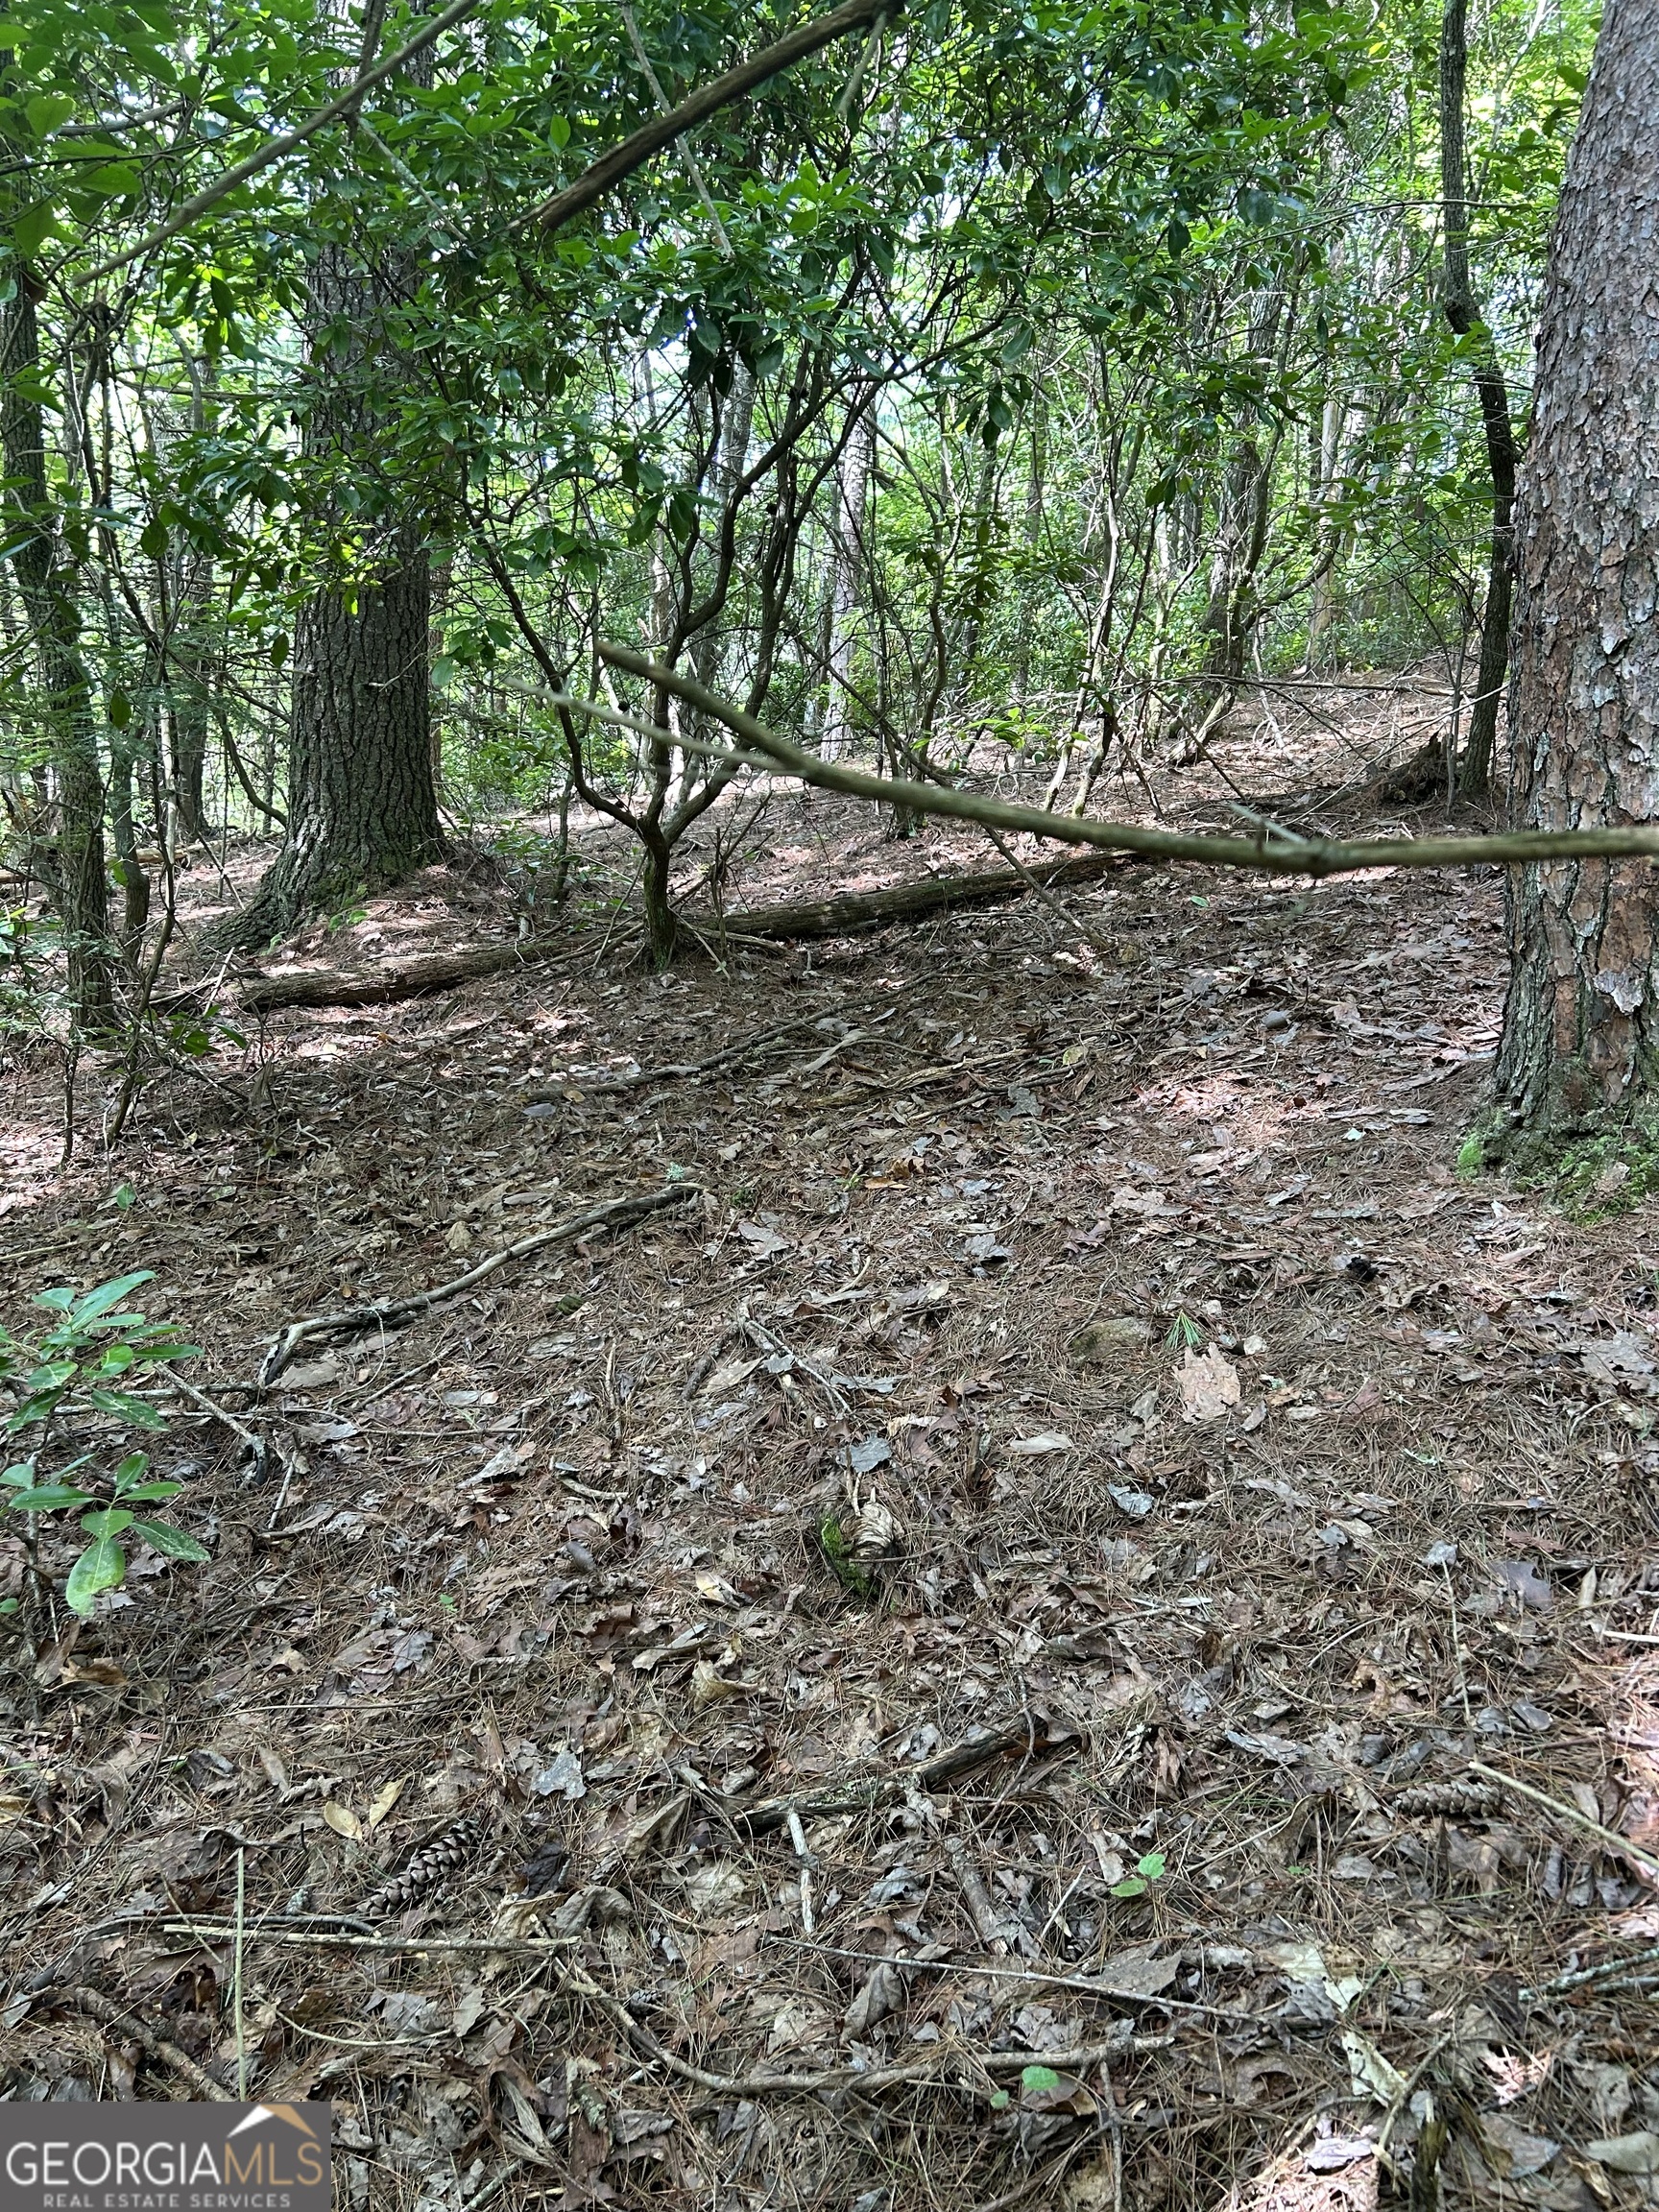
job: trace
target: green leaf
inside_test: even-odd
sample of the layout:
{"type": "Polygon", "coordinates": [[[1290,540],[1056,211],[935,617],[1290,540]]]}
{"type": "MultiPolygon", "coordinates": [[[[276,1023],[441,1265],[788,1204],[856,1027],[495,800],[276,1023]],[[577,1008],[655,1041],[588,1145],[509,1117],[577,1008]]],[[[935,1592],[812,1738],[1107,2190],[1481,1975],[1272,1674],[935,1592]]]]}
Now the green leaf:
{"type": "Polygon", "coordinates": [[[175,1480],[158,1479],[154,1480],[119,1486],[117,1495],[126,1503],[163,1503],[180,1494],[184,1484],[175,1480]]]}
{"type": "MultiPolygon", "coordinates": [[[[72,1317],[79,1325],[100,1318],[115,1307],[133,1289],[154,1279],[154,1270],[141,1270],[105,1282],[75,1302],[72,1308],[72,1317]]],[[[134,1315],[135,1320],[143,1317],[134,1315]]]]}
{"type": "Polygon", "coordinates": [[[157,519],[152,519],[140,533],[138,542],[141,551],[150,559],[159,559],[166,553],[169,541],[169,535],[166,525],[157,519]]]}
{"type": "Polygon", "coordinates": [[[38,93],[25,103],[25,112],[31,128],[37,136],[45,137],[66,121],[74,111],[75,103],[72,97],[60,93],[38,93]]]}
{"type": "Polygon", "coordinates": [[[118,687],[111,694],[108,708],[108,718],[112,728],[123,731],[130,727],[133,714],[132,702],[125,690],[118,687]]]}
{"type": "Polygon", "coordinates": [[[1146,1894],[1147,1883],[1139,1877],[1127,1877],[1111,1887],[1110,1893],[1113,1897],[1128,1900],[1146,1894]]]}
{"type": "Polygon", "coordinates": [[[110,1536],[94,1541],[84,1551],[71,1569],[64,1590],[64,1598],[71,1610],[84,1617],[90,1613],[96,1597],[106,1590],[118,1587],[125,1577],[126,1557],[119,1544],[110,1536]]]}
{"type": "Polygon", "coordinates": [[[17,1488],[28,1488],[34,1484],[36,1473],[35,1461],[31,1459],[9,1466],[0,1475],[0,1482],[17,1488]]]}
{"type": "Polygon", "coordinates": [[[124,1491],[144,1474],[149,1464],[148,1455],[142,1452],[133,1452],[123,1458],[113,1471],[113,1480],[118,1491],[124,1491]]]}
{"type": "Polygon", "coordinates": [[[1166,1871],[1166,1862],[1165,1853],[1154,1851],[1143,1856],[1137,1862],[1137,1873],[1149,1883],[1162,1879],[1166,1871]]]}
{"type": "Polygon", "coordinates": [[[135,1519],[132,1524],[133,1533],[142,1537],[153,1549],[165,1557],[196,1563],[206,1562],[211,1556],[210,1551],[195,1538],[166,1523],[146,1519],[135,1519]]]}
{"type": "Polygon", "coordinates": [[[1052,2091],[1060,2086],[1062,2077],[1053,2068],[1041,2064],[1031,2064],[1022,2069],[1021,2080],[1022,2092],[1042,2092],[1052,2091]]]}
{"type": "Polygon", "coordinates": [[[35,255],[54,228],[55,207],[50,201],[38,203],[20,213],[12,224],[12,241],[13,250],[20,258],[27,260],[35,255]]]}
{"type": "Polygon", "coordinates": [[[53,1511],[77,1508],[94,1503],[94,1495],[61,1483],[52,1483],[19,1491],[6,1501],[10,1509],[23,1511],[53,1511]]]}
{"type": "Polygon", "coordinates": [[[167,1424],[165,1416],[143,1401],[127,1393],[93,1387],[85,1392],[85,1402],[96,1409],[120,1417],[134,1426],[153,1431],[164,1430],[167,1424]]]}
{"type": "Polygon", "coordinates": [[[81,1527],[89,1536],[100,1538],[116,1536],[132,1526],[134,1518],[132,1513],[120,1508],[104,1508],[82,1516],[81,1527]]]}

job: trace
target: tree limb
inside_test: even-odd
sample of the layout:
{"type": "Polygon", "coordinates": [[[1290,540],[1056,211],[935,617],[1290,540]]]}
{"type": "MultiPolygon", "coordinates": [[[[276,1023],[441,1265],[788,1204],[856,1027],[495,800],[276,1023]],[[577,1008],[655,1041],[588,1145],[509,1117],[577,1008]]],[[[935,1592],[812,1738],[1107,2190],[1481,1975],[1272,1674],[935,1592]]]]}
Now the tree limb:
{"type": "MultiPolygon", "coordinates": [[[[628,648],[602,640],[597,649],[607,663],[669,691],[733,732],[747,749],[742,764],[782,772],[816,786],[885,804],[1057,841],[1171,861],[1184,860],[1276,875],[1303,875],[1317,878],[1373,868],[1439,868],[1527,864],[1593,857],[1659,857],[1659,825],[1578,830],[1535,830],[1431,838],[1332,840],[1307,838],[1264,822],[1250,837],[1180,832],[1050,813],[1044,809],[994,800],[973,792],[889,778],[833,763],[784,737],[691,679],[628,648]]],[[[558,703],[633,728],[637,719],[561,695],[558,703]]],[[[727,759],[734,755],[681,736],[675,742],[727,759]]]]}
{"type": "Polygon", "coordinates": [[[903,0],[847,0],[847,4],[800,27],[703,87],[678,107],[649,122],[586,170],[581,177],[522,217],[517,227],[532,225],[550,232],[592,206],[610,190],[673,141],[766,82],[844,36],[899,13],[903,0]]]}

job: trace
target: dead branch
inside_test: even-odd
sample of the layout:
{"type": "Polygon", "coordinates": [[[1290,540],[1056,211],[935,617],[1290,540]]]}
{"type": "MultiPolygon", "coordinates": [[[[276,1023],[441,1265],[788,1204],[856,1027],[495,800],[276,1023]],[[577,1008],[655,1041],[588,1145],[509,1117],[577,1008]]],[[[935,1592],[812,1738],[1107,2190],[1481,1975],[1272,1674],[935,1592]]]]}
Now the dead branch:
{"type": "Polygon", "coordinates": [[[260,1369],[257,1387],[264,1391],[277,1379],[300,1344],[324,1336],[383,1329],[425,1310],[476,1286],[509,1263],[551,1244],[569,1241],[590,1231],[620,1230],[651,1214],[703,1196],[701,1187],[687,1182],[669,1185],[660,1190],[634,1194],[589,1207],[493,1254],[458,1277],[432,1289],[328,1315],[311,1317],[290,1325],[273,1345],[260,1369]]]}
{"type": "MultiPolygon", "coordinates": [[[[274,1944],[291,1948],[310,1950],[345,1948],[363,1952],[416,1958],[427,1956],[487,1957],[495,1955],[564,1956],[581,1939],[576,1936],[538,1937],[521,1936],[462,1937],[440,1936],[400,1936],[363,1933],[338,1928],[300,1930],[251,1923],[243,1931],[248,1944],[274,1944]]],[[[235,1925],[229,1918],[199,1918],[165,1922],[160,1932],[169,1939],[222,1943],[233,1936],[235,1925]]]]}
{"type": "MultiPolygon", "coordinates": [[[[446,990],[518,967],[542,964],[570,950],[568,937],[540,937],[456,952],[413,955],[363,970],[298,969],[270,973],[245,971],[235,975],[236,1002],[246,1012],[264,1013],[280,1009],[364,1005],[397,1001],[446,990]]],[[[158,1011],[200,1000],[204,986],[185,986],[154,1002],[158,1011]]]]}
{"type": "Polygon", "coordinates": [[[731,1807],[729,1815],[734,1824],[757,1836],[774,1832],[788,1825],[790,1815],[824,1816],[903,1801],[909,1794],[951,1782],[1015,1751],[1027,1755],[1049,1748],[1046,1724],[1036,1713],[1022,1712],[1009,1721],[915,1765],[902,1774],[830,1785],[820,1790],[766,1799],[749,1807],[731,1807]]]}
{"type": "MultiPolygon", "coordinates": [[[[975,822],[1001,830],[1154,860],[1190,861],[1273,875],[1303,875],[1315,878],[1374,868],[1429,869],[1523,864],[1575,857],[1659,856],[1659,825],[1566,831],[1526,830],[1486,835],[1340,841],[1308,838],[1264,821],[1250,837],[1181,832],[1104,821],[999,801],[957,787],[912,782],[830,762],[779,733],[678,671],[620,645],[602,640],[597,650],[608,663],[668,691],[731,730],[746,749],[741,755],[679,735],[677,745],[892,806],[975,822]]],[[[639,718],[616,714],[599,704],[558,694],[557,704],[624,727],[635,727],[639,718]]],[[[661,734],[650,725],[637,725],[653,737],[661,734]]]]}
{"type": "MultiPolygon", "coordinates": [[[[837,936],[885,924],[917,921],[933,913],[959,906],[1000,902],[1071,883],[1094,880],[1132,863],[1126,854],[1101,854],[1036,864],[1031,870],[1021,866],[935,877],[869,893],[844,894],[821,902],[796,902],[733,912],[726,917],[728,932],[761,939],[811,939],[837,936]]],[[[1073,917],[1062,915],[1071,927],[1080,927],[1073,917]]]]}
{"type": "Polygon", "coordinates": [[[139,2046],[154,2061],[168,2066],[187,2083],[199,2098],[211,2102],[237,2103],[236,2095],[212,2079],[191,2056],[171,2040],[155,2032],[100,1992],[83,1985],[70,1985],[52,1992],[52,2001],[93,2018],[124,2039],[139,2046]]]}
{"type": "Polygon", "coordinates": [[[754,1033],[697,1061],[661,1065],[630,1074],[588,1080],[574,1076],[558,1090],[524,1094],[531,1103],[551,1103],[579,1094],[584,1097],[628,1092],[664,1081],[690,1079],[735,1063],[767,1045],[799,1030],[815,1027],[823,1016],[815,1012],[754,1033]]]}

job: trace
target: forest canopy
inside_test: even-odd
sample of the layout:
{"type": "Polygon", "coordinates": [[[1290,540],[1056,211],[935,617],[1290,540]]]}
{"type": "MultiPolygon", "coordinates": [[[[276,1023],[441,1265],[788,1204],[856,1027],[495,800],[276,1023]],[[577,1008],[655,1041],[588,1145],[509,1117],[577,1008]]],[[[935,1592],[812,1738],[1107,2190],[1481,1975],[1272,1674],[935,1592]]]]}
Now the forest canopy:
{"type": "Polygon", "coordinates": [[[1448,218],[1442,165],[1445,27],[1429,7],[931,6],[877,15],[662,151],[577,221],[548,228],[540,211],[600,156],[790,26],[777,12],[481,5],[424,19],[386,9],[14,6],[4,22],[10,527],[4,576],[6,797],[15,852],[46,882],[71,937],[139,936],[135,854],[187,837],[289,829],[287,849],[238,933],[252,947],[436,855],[450,826],[541,818],[571,799],[634,826],[654,951],[672,948],[671,851],[728,772],[562,715],[531,693],[598,691],[597,641],[633,638],[817,749],[930,777],[977,732],[1046,766],[1054,805],[1083,809],[1107,764],[1205,752],[1240,692],[1283,673],[1430,662],[1452,683],[1446,773],[1484,795],[1497,694],[1479,651],[1494,520],[1480,374],[1496,372],[1521,416],[1550,219],[1595,36],[1590,8],[1496,4],[1478,12],[1461,67],[1468,201],[1448,218]],[[125,926],[102,912],[104,837],[131,892],[125,926]]]}

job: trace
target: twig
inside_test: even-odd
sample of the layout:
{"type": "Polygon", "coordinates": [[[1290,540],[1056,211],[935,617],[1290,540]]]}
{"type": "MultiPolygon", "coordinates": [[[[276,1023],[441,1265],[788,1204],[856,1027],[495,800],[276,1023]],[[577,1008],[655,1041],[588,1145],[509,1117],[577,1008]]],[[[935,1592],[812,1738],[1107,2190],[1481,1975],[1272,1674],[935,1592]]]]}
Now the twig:
{"type": "Polygon", "coordinates": [[[53,2001],[92,2017],[123,2038],[137,2044],[151,2058],[171,2068],[204,2100],[218,2103],[237,2103],[237,2097],[207,2075],[191,2056],[171,2040],[156,2033],[101,1992],[82,1985],[70,1985],[51,1993],[53,2001]]]}
{"type": "Polygon", "coordinates": [[[1472,1759],[1466,1763],[1475,1771],[1548,1810],[1560,1818],[1596,1837],[1610,1851],[1620,1856],[1648,1884],[1659,1887],[1659,1857],[1578,1810],[1509,1773],[1472,1759]]]}
{"type": "Polygon", "coordinates": [[[999,1960],[988,1962],[955,1958],[928,1960],[899,1955],[881,1956],[776,1933],[763,1939],[791,1948],[821,1953],[855,1961],[869,1969],[887,1962],[904,1973],[923,1972],[948,1977],[965,1975],[1026,1983],[1040,1986],[1061,1988],[1126,2004],[1174,2011],[1188,2011],[1236,2023],[1246,2022],[1258,2017],[1242,2008],[1226,2008],[1161,1993],[1146,1994],[1123,1990],[1086,1976],[1050,1973],[999,1960]]]}
{"type": "Polygon", "coordinates": [[[1014,1719],[915,1765],[902,1774],[825,1786],[819,1790],[767,1799],[748,1808],[732,1807],[729,1815],[735,1824],[753,1835],[771,1833],[787,1826],[792,1812],[797,1815],[818,1816],[869,1809],[903,1800],[912,1792],[952,1781],[1012,1752],[1046,1743],[1046,1725],[1034,1715],[1022,1713],[1014,1719]]]}
{"type": "MultiPolygon", "coordinates": [[[[579,1937],[458,1937],[432,1936],[409,1936],[369,1935],[340,1930],[302,1931],[253,1925],[247,1930],[247,1941],[308,1949],[344,1948],[414,1957],[435,1954],[473,1955],[520,1954],[527,1956],[565,1956],[577,1944],[579,1937]]],[[[234,1920],[201,1919],[165,1922],[160,1932],[167,1936],[220,1943],[234,1935],[234,1920]]]]}
{"type": "MultiPolygon", "coordinates": [[[[651,2061],[717,2095],[740,2098],[859,2089],[865,2091],[944,2079],[937,2059],[891,2067],[857,2069],[851,2066],[733,2076],[703,2069],[672,2053],[616,1999],[601,1988],[574,1962],[562,1977],[562,1986],[594,2006],[651,2061]]],[[[1033,2064],[1076,2072],[1128,2054],[1168,2047],[1176,2039],[1172,2033],[1141,2038],[1125,2030],[1105,2043],[1053,2052],[979,2052],[958,2047],[956,2056],[987,2075],[1017,2074],[1033,2064]]]]}
{"type": "Polygon", "coordinates": [[[729,1046],[698,1061],[659,1066],[631,1074],[586,1081],[574,1075],[559,1090],[523,1094],[533,1103],[553,1103],[579,1093],[582,1097],[633,1091],[658,1082],[695,1077],[743,1058],[785,1035],[805,1028],[813,1028],[824,1016],[815,1013],[777,1024],[729,1046]]]}
{"type": "Polygon", "coordinates": [[[1524,2001],[1558,1995],[1603,1983],[1647,1967],[1659,1967],[1659,1946],[1654,1946],[1628,1957],[1561,1975],[1535,1988],[1524,1988],[1519,1992],[1524,2001]]]}
{"type": "Polygon", "coordinates": [[[592,1230],[623,1228],[653,1214],[702,1196],[701,1186],[685,1182],[592,1206],[493,1254],[451,1281],[422,1292],[328,1315],[311,1317],[290,1325],[275,1342],[262,1364],[257,1382],[261,1390],[271,1387],[301,1344],[325,1335],[382,1328],[423,1311],[476,1286],[510,1262],[553,1243],[566,1241],[592,1230]]]}

